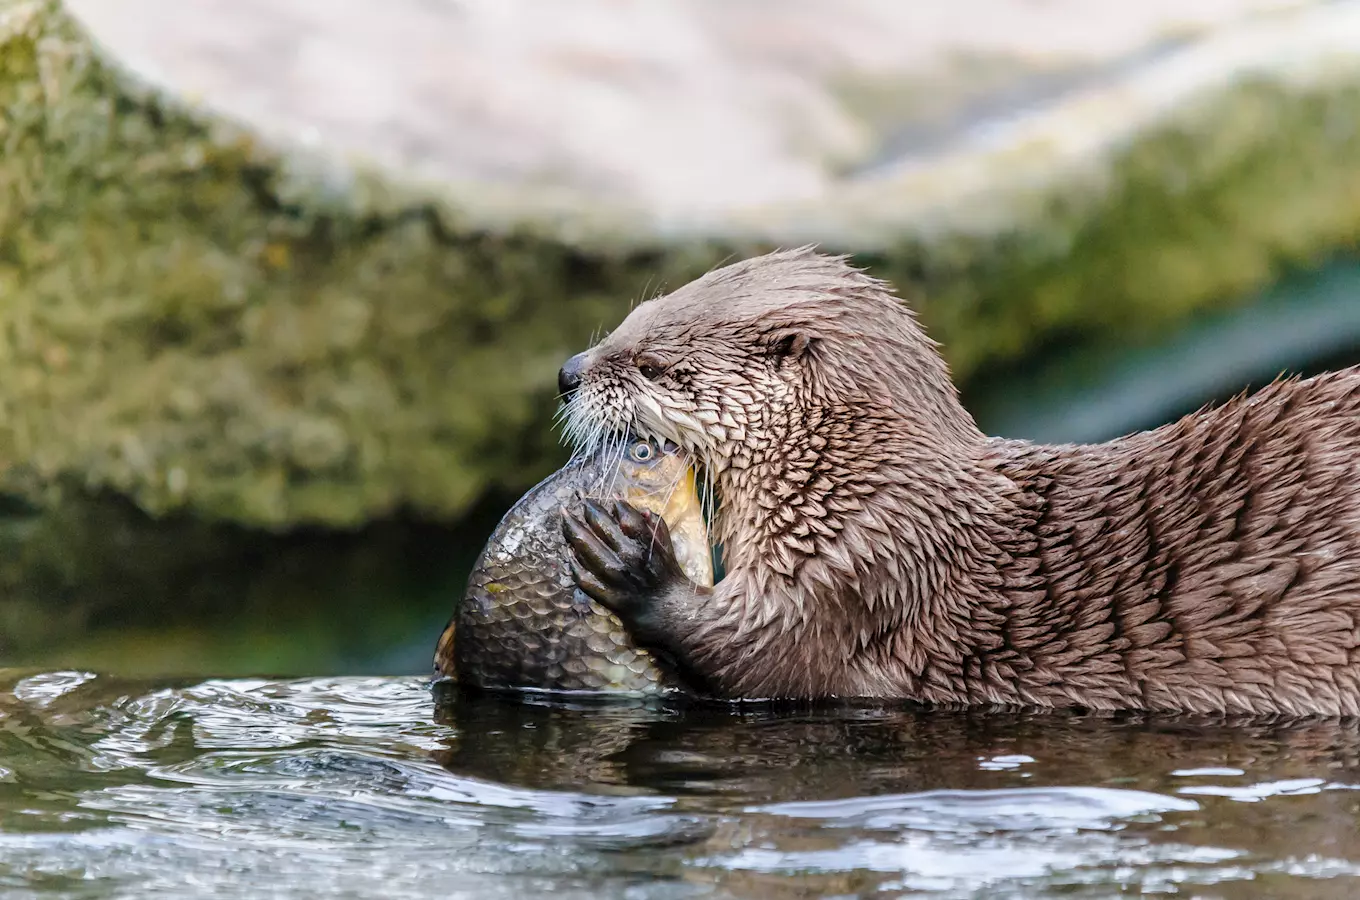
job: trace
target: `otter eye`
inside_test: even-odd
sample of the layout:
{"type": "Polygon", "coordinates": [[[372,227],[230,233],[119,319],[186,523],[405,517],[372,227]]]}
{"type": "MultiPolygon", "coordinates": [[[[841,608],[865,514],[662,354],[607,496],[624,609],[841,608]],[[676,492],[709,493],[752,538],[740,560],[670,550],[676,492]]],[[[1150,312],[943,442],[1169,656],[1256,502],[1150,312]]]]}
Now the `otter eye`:
{"type": "Polygon", "coordinates": [[[661,377],[666,368],[664,361],[652,354],[643,354],[636,359],[637,368],[644,378],[654,381],[661,377]]]}
{"type": "Polygon", "coordinates": [[[655,455],[655,449],[649,441],[638,441],[631,445],[628,452],[629,458],[636,462],[646,462],[651,460],[655,455]]]}

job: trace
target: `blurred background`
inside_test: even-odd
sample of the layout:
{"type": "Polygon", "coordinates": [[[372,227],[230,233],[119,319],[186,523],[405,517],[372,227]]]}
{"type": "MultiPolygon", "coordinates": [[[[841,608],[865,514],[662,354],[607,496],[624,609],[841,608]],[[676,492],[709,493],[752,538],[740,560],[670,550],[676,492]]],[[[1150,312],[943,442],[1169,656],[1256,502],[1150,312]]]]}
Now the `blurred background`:
{"type": "Polygon", "coordinates": [[[636,302],[733,258],[814,241],[893,281],[942,344],[969,406],[990,433],[1048,441],[1095,441],[1154,425],[1278,376],[1360,363],[1360,2],[1306,0],[958,0],[940,5],[881,0],[387,0],[0,0],[0,665],[69,666],[128,674],[421,673],[491,527],[518,494],[566,460],[552,424],[557,366],[636,302]]]}

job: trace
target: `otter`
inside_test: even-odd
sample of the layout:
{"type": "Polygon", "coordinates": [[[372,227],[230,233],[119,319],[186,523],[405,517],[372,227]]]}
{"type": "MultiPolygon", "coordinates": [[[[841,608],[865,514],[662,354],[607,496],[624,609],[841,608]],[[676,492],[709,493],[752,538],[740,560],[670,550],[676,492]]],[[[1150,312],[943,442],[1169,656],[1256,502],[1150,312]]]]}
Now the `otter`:
{"type": "Polygon", "coordinates": [[[1360,368],[1277,382],[1166,426],[1100,444],[1052,446],[985,436],[964,409],[939,349],[890,287],[847,262],[805,247],[737,262],[636,307],[611,334],[561,367],[568,436],[586,446],[625,429],[679,445],[702,466],[719,500],[713,529],[723,548],[726,576],[711,590],[689,583],[674,560],[664,521],[621,504],[570,509],[563,520],[579,587],[622,619],[633,640],[684,672],[686,681],[719,698],[872,698],[936,705],[988,705],[1243,714],[1360,714],[1360,368]]]}

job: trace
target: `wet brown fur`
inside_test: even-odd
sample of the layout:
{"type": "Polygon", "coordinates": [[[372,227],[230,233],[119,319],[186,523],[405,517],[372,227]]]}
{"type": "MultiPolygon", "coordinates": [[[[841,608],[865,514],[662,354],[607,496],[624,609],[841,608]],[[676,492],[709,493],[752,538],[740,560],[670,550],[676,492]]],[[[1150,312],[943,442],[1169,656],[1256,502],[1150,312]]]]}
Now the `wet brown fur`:
{"type": "Polygon", "coordinates": [[[630,426],[683,445],[709,467],[722,501],[716,528],[725,546],[728,575],[712,592],[696,589],[674,603],[675,636],[722,694],[737,697],[881,697],[936,702],[1226,712],[1360,714],[1360,368],[1280,383],[1165,427],[1098,445],[1045,446],[985,437],[962,406],[936,347],[886,286],[836,259],[803,248],[739,262],[639,307],[591,352],[568,410],[578,429],[630,426]]]}

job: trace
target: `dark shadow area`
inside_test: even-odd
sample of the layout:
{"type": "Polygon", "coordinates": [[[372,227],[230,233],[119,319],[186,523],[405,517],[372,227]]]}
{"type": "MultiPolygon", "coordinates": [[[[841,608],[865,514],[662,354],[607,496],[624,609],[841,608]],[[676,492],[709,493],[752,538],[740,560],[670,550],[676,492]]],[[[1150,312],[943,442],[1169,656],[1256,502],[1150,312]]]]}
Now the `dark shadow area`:
{"type": "Polygon", "coordinates": [[[1199,316],[1184,327],[1153,341],[1131,342],[1074,335],[1062,345],[1049,345],[1020,364],[994,369],[965,384],[964,401],[989,433],[1047,442],[1093,442],[1164,424],[1201,407],[1262,386],[1282,375],[1310,375],[1360,362],[1360,261],[1346,256],[1313,271],[1294,272],[1244,306],[1199,316]]]}
{"type": "Polygon", "coordinates": [[[0,563],[0,665],[78,666],[134,674],[289,674],[362,671],[426,672],[437,635],[461,595],[466,575],[496,521],[514,498],[486,497],[465,520],[452,525],[399,516],[350,532],[311,529],[275,534],[175,517],[154,520],[120,497],[102,496],[47,515],[8,509],[0,525],[4,562],[0,563]]]}

